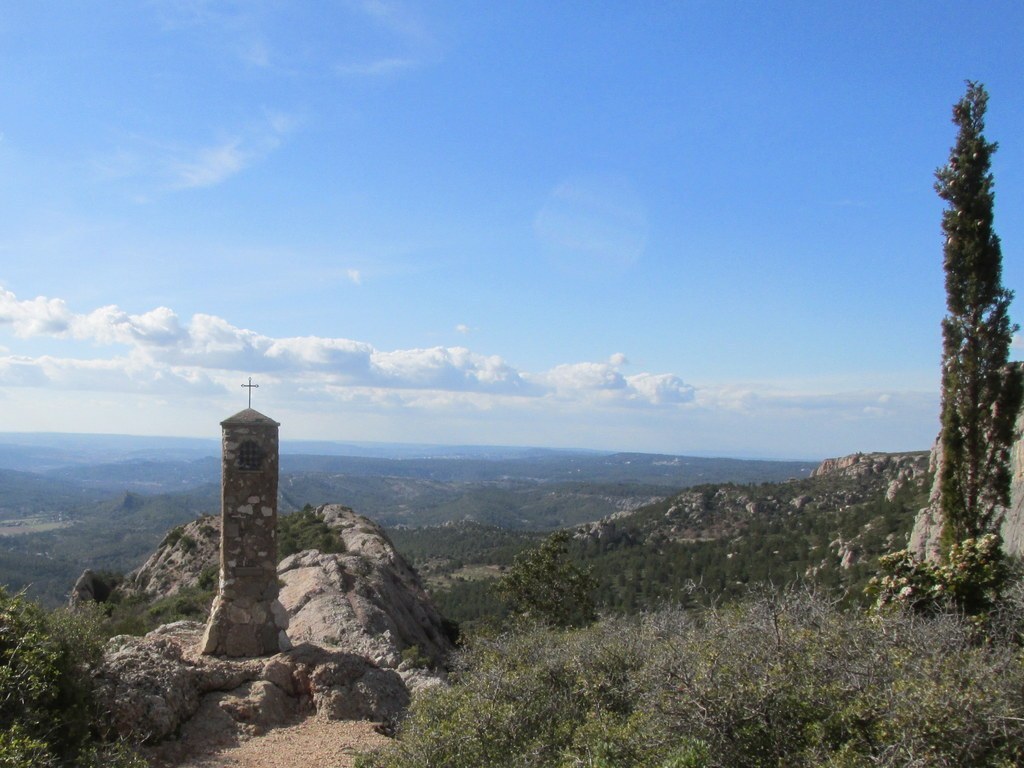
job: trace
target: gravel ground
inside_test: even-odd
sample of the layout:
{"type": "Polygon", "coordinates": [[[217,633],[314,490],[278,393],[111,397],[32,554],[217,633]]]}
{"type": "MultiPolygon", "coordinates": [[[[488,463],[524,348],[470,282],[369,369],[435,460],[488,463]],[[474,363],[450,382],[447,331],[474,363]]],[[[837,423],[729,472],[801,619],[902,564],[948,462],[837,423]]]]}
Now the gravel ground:
{"type": "Polygon", "coordinates": [[[376,731],[374,723],[357,721],[329,721],[311,717],[295,725],[276,728],[261,736],[250,739],[234,747],[220,748],[210,751],[201,744],[178,744],[175,751],[185,750],[193,756],[179,760],[164,750],[147,755],[153,765],[162,768],[295,768],[303,766],[315,766],[319,768],[350,768],[359,753],[368,751],[388,743],[389,739],[376,731]]]}

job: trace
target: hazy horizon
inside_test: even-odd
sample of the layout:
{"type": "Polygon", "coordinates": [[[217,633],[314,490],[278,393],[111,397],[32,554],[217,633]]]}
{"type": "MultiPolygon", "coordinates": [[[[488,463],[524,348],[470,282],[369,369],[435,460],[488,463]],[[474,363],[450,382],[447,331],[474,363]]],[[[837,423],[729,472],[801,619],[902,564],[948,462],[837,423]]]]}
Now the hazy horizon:
{"type": "MultiPolygon", "coordinates": [[[[670,453],[654,451],[634,451],[611,448],[592,448],[576,447],[556,448],[533,445],[402,442],[363,440],[311,440],[281,437],[281,454],[299,454],[316,448],[333,449],[321,455],[361,455],[382,458],[393,458],[397,456],[420,456],[425,449],[436,455],[453,456],[457,451],[511,453],[562,453],[607,455],[632,453],[687,458],[707,458],[722,459],[807,462],[818,462],[835,456],[785,456],[700,453],[670,453]],[[346,448],[360,450],[359,454],[348,454],[341,452],[346,448]]],[[[191,445],[209,447],[209,456],[220,456],[220,436],[193,436],[141,435],[124,433],[39,432],[0,432],[0,446],[17,446],[54,448],[69,447],[68,441],[78,439],[86,442],[107,441],[133,443],[159,450],[162,443],[191,445]]]]}

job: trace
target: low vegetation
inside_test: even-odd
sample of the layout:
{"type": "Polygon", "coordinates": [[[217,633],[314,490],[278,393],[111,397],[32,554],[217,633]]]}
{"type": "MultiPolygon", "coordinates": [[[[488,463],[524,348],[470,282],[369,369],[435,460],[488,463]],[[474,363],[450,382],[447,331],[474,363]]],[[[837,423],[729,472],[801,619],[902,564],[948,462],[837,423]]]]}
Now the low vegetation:
{"type": "Polygon", "coordinates": [[[309,549],[316,549],[323,553],[340,553],[345,551],[344,543],[335,530],[326,524],[323,519],[317,516],[311,505],[306,505],[303,509],[288,515],[282,515],[278,521],[278,555],[281,559],[297,552],[309,549]]]}
{"type": "Polygon", "coordinates": [[[637,618],[607,617],[587,628],[571,630],[534,626],[472,639],[461,656],[453,685],[418,697],[394,744],[358,763],[363,768],[483,768],[493,766],[657,768],[763,766],[1012,766],[1024,762],[1024,671],[1022,603],[1019,585],[980,639],[974,624],[953,613],[922,615],[902,609],[879,611],[846,608],[808,591],[764,592],[733,606],[692,611],[666,609],[637,618]]]}
{"type": "Polygon", "coordinates": [[[21,595],[11,595],[0,586],[0,766],[7,768],[54,768],[61,766],[132,768],[145,765],[127,750],[111,744],[101,745],[96,738],[102,735],[103,719],[92,701],[91,670],[100,660],[104,635],[101,629],[102,616],[99,610],[59,611],[47,612],[21,595]]]}

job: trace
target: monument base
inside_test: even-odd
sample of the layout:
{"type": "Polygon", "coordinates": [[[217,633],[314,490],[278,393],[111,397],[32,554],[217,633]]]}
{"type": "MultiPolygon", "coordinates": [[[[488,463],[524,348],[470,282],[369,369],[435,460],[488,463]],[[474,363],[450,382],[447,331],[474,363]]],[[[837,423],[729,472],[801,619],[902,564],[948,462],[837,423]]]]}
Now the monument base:
{"type": "Polygon", "coordinates": [[[287,613],[276,598],[269,604],[263,601],[229,601],[218,595],[214,601],[201,646],[202,654],[235,657],[255,657],[271,655],[292,649],[292,645],[287,635],[288,619],[287,613]]]}

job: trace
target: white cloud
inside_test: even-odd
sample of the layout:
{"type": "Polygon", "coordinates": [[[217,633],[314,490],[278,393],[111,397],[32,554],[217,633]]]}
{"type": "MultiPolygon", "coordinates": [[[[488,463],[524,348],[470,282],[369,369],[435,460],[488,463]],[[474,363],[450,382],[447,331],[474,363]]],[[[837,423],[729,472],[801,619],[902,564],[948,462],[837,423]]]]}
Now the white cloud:
{"type": "Polygon", "coordinates": [[[0,380],[5,386],[36,387],[46,386],[49,380],[44,368],[45,362],[43,358],[32,358],[19,356],[0,357],[0,380]]]}
{"type": "Polygon", "coordinates": [[[0,325],[9,324],[13,326],[16,336],[27,337],[41,335],[59,336],[67,332],[71,318],[71,314],[62,300],[39,297],[32,300],[19,301],[13,292],[0,288],[0,325]]]}
{"type": "MultiPolygon", "coordinates": [[[[627,360],[620,352],[603,362],[568,363],[534,375],[516,370],[499,356],[478,354],[465,347],[440,347],[383,351],[363,342],[343,338],[305,337],[274,338],[235,326],[219,316],[199,313],[184,324],[172,310],[163,306],[140,314],[131,314],[111,305],[78,315],[70,311],[63,300],[42,297],[20,302],[14,294],[0,288],[0,321],[12,324],[17,335],[26,338],[43,336],[130,347],[128,356],[62,363],[52,358],[36,360],[47,381],[71,385],[74,378],[61,375],[64,368],[124,369],[133,365],[133,376],[156,380],[170,370],[176,377],[209,376],[221,372],[243,372],[291,376],[301,380],[305,391],[337,392],[340,387],[362,387],[394,392],[416,390],[423,392],[590,400],[595,394],[607,397],[611,393],[624,404],[635,402],[657,405],[682,403],[692,399],[692,388],[673,375],[641,373],[627,378],[618,370],[627,360]]],[[[12,377],[25,381],[23,371],[14,377],[15,362],[8,362],[12,377]]],[[[31,360],[19,360],[17,366],[31,366],[31,360]]]]}
{"type": "Polygon", "coordinates": [[[201,188],[216,185],[239,173],[254,163],[259,161],[279,147],[283,138],[295,129],[298,123],[296,119],[283,113],[268,111],[262,119],[241,133],[211,146],[197,148],[189,157],[171,160],[170,167],[173,178],[171,186],[176,189],[201,188]]]}
{"type": "Polygon", "coordinates": [[[464,335],[469,333],[472,331],[468,325],[459,323],[455,327],[456,332],[464,335]]]}
{"type": "Polygon", "coordinates": [[[271,337],[208,314],[195,314],[186,322],[165,306],[133,315],[113,305],[75,314],[62,299],[42,297],[23,301],[0,285],[0,328],[18,337],[17,354],[0,353],[0,385],[19,391],[108,392],[124,398],[161,397],[193,398],[200,411],[219,397],[237,403],[238,383],[253,374],[282,407],[317,434],[316,423],[345,425],[344,414],[359,413],[375,439],[399,439],[385,418],[415,419],[421,430],[441,430],[433,440],[462,439],[517,441],[524,444],[641,446],[643,435],[658,436],[648,448],[681,451],[703,445],[703,450],[806,456],[811,450],[797,448],[813,439],[826,446],[822,455],[852,441],[857,449],[909,450],[908,433],[928,447],[936,416],[936,393],[876,388],[847,391],[760,382],[692,385],[673,373],[641,372],[624,375],[627,355],[617,352],[604,361],[566,363],[538,372],[519,371],[499,356],[480,354],[462,346],[381,350],[368,343],[339,337],[271,337]],[[46,354],[26,355],[34,339],[48,340],[46,354]],[[484,425],[501,423],[504,438],[483,435],[484,425]],[[68,345],[67,357],[53,355],[54,343],[68,345]],[[868,443],[875,433],[886,443],[868,443]]]}
{"type": "Polygon", "coordinates": [[[704,386],[693,389],[694,401],[700,408],[710,411],[731,412],[743,417],[770,413],[794,419],[819,419],[829,417],[855,418],[864,415],[877,416],[899,414],[912,402],[916,408],[922,402],[932,403],[936,396],[934,392],[881,392],[871,389],[840,391],[823,391],[819,389],[784,387],[767,383],[754,382],[747,384],[737,384],[704,386]]]}
{"type": "Polygon", "coordinates": [[[242,151],[240,139],[231,139],[217,146],[199,149],[195,157],[191,160],[177,163],[174,172],[176,179],[174,186],[178,188],[192,188],[216,185],[240,171],[248,164],[250,157],[247,153],[242,151]]]}
{"type": "Polygon", "coordinates": [[[407,3],[378,0],[364,0],[347,4],[354,13],[349,17],[353,27],[365,29],[364,38],[372,41],[377,50],[367,53],[354,54],[346,52],[333,67],[334,74],[341,77],[355,77],[378,78],[396,75],[437,62],[442,56],[441,44],[429,21],[407,3]]]}
{"type": "Polygon", "coordinates": [[[346,271],[346,275],[351,282],[356,285],[362,285],[362,279],[360,271],[356,269],[349,269],[346,271]]]}
{"type": "Polygon", "coordinates": [[[372,357],[372,373],[378,384],[401,388],[435,389],[452,391],[483,390],[496,392],[515,393],[522,391],[524,383],[518,372],[506,364],[500,357],[478,355],[463,347],[444,348],[437,347],[429,349],[398,350],[390,352],[375,352],[372,357]]]}
{"type": "Polygon", "coordinates": [[[140,365],[130,357],[115,357],[107,359],[79,359],[44,356],[34,358],[12,357],[0,358],[0,382],[8,386],[51,388],[86,391],[126,392],[169,395],[174,394],[208,395],[221,391],[208,375],[191,371],[140,365]]]}
{"type": "Polygon", "coordinates": [[[637,396],[653,404],[686,403],[693,402],[695,395],[695,389],[673,374],[658,374],[642,373],[626,378],[629,388],[635,392],[637,396]]]}
{"type": "Polygon", "coordinates": [[[629,376],[623,375],[619,369],[629,363],[624,353],[615,353],[604,363],[579,363],[559,365],[547,372],[530,378],[549,387],[554,396],[571,399],[587,398],[600,401],[606,404],[655,406],[684,404],[694,402],[696,389],[674,374],[654,374],[644,372],[629,376]]]}
{"type": "Polygon", "coordinates": [[[615,366],[610,363],[584,363],[562,364],[537,377],[558,392],[590,391],[597,390],[621,390],[627,386],[625,379],[615,366]]]}
{"type": "Polygon", "coordinates": [[[91,165],[97,177],[104,181],[139,184],[145,186],[145,192],[133,191],[133,197],[146,203],[155,192],[180,191],[204,188],[221,184],[262,160],[278,148],[287,135],[294,131],[300,122],[295,117],[266,109],[263,114],[248,125],[225,131],[219,139],[198,145],[164,141],[133,135],[126,138],[124,145],[92,159],[91,165]]]}
{"type": "Polygon", "coordinates": [[[71,323],[71,334],[76,338],[93,340],[102,343],[142,344],[147,345],[167,346],[175,344],[183,340],[187,334],[181,326],[175,313],[166,307],[160,307],[140,315],[130,315],[112,305],[97,309],[87,315],[75,317],[71,323]]]}

